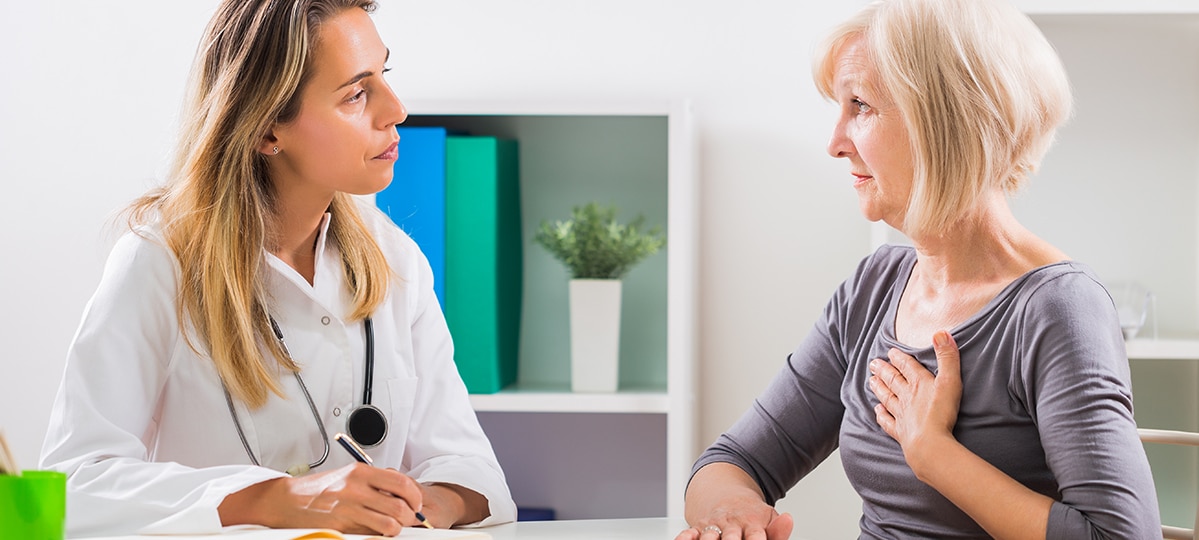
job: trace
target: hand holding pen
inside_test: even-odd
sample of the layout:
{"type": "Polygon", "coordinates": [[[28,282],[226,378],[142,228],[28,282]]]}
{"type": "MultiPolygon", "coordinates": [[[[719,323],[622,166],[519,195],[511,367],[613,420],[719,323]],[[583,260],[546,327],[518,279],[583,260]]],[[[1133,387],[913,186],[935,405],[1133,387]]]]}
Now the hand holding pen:
{"type": "MultiPolygon", "coordinates": [[[[346,451],[358,461],[373,466],[373,461],[357,443],[349,436],[343,433],[337,433],[334,438],[346,451]]],[[[414,513],[417,520],[419,520],[423,526],[429,529],[433,529],[433,526],[421,512],[415,511],[414,513]]]]}

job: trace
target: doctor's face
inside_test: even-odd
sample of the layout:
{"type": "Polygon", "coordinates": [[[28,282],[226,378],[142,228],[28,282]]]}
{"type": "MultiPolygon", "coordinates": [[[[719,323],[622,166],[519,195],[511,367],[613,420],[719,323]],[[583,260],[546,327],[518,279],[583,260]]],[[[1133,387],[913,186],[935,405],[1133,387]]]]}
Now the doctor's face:
{"type": "Polygon", "coordinates": [[[849,160],[854,187],[858,195],[861,212],[870,221],[882,220],[902,231],[913,180],[913,156],[906,127],[899,110],[888,98],[877,91],[876,74],[866,55],[862,38],[857,38],[847,43],[842,49],[837,59],[834,80],[834,97],[840,112],[828,146],[829,155],[849,160]]]}
{"type": "Polygon", "coordinates": [[[406,119],[408,113],[383,76],[389,54],[368,14],[362,9],[350,8],[323,22],[311,57],[312,67],[310,78],[301,89],[299,113],[291,121],[276,125],[273,130],[275,141],[267,143],[267,154],[273,154],[273,146],[279,147],[279,154],[270,156],[272,178],[278,190],[310,192],[322,198],[336,192],[366,194],[378,192],[390,183],[397,154],[398,136],[394,127],[406,119]]]}

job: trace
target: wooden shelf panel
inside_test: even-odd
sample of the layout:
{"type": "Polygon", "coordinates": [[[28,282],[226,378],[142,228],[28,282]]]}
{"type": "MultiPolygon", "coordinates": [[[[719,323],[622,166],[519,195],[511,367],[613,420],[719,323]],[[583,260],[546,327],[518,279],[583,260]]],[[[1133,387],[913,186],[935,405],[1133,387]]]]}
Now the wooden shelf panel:
{"type": "Polygon", "coordinates": [[[1150,359],[1167,360],[1199,360],[1199,339],[1133,339],[1126,342],[1126,348],[1130,360],[1150,359]]]}

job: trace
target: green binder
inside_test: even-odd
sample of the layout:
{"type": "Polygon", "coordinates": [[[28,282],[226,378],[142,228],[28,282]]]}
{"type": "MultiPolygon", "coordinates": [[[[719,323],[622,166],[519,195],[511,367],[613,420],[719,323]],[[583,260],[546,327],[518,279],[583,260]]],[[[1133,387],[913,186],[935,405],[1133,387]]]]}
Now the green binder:
{"type": "Polygon", "coordinates": [[[515,141],[479,136],[449,136],[446,140],[446,230],[445,313],[455,348],[454,361],[470,393],[494,393],[516,380],[522,291],[522,246],[517,145],[515,141]]]}

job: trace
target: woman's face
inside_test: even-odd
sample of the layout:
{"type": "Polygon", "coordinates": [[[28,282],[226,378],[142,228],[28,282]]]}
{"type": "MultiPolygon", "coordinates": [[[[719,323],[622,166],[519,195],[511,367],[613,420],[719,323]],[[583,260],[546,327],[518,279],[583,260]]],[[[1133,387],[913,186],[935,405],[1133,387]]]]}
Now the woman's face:
{"type": "Polygon", "coordinates": [[[832,157],[848,158],[862,214],[870,221],[883,220],[901,231],[912,187],[913,173],[913,157],[906,128],[899,111],[887,97],[877,93],[876,74],[867,57],[862,38],[855,38],[844,45],[837,59],[834,77],[834,97],[840,112],[827,150],[832,157]]]}
{"type": "Polygon", "coordinates": [[[262,149],[270,158],[272,178],[278,190],[293,193],[307,193],[319,198],[330,198],[335,191],[356,194],[377,193],[391,182],[399,137],[394,127],[406,119],[408,113],[383,77],[389,52],[382,42],[369,15],[363,9],[347,9],[323,22],[313,52],[311,77],[301,91],[299,112],[293,120],[275,126],[272,131],[275,140],[265,142],[262,149]]]}

